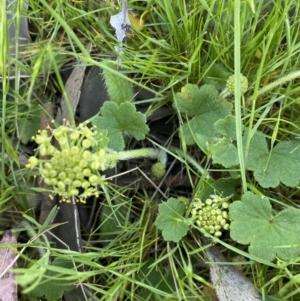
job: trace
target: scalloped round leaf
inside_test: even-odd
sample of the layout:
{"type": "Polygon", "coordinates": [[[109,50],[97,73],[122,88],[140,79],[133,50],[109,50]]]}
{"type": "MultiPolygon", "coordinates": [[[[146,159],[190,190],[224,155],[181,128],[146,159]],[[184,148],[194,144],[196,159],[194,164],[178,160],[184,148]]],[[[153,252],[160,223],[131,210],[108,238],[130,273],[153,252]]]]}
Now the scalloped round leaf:
{"type": "Polygon", "coordinates": [[[186,209],[186,205],[181,201],[175,198],[170,198],[165,202],[161,203],[159,206],[159,214],[155,222],[156,227],[161,230],[162,230],[162,234],[165,241],[171,241],[178,242],[188,233],[189,227],[184,219],[183,215],[186,209]]]}
{"type": "MultiPolygon", "coordinates": [[[[253,171],[255,179],[263,188],[276,187],[281,183],[290,187],[295,187],[299,184],[300,176],[300,146],[298,142],[294,141],[286,141],[280,142],[269,152],[266,139],[260,132],[254,134],[250,142],[248,159],[247,164],[247,169],[253,171]]],[[[244,135],[244,145],[246,136],[244,135]]]]}
{"type": "Polygon", "coordinates": [[[227,102],[222,99],[217,97],[218,92],[214,86],[208,85],[203,85],[200,89],[194,85],[188,84],[182,88],[182,92],[176,94],[176,103],[173,105],[181,112],[196,116],[182,126],[182,130],[183,136],[187,145],[192,145],[197,141],[203,150],[207,150],[207,143],[210,144],[214,143],[216,139],[222,136],[215,130],[214,125],[217,121],[226,117],[232,111],[232,104],[227,102]]]}
{"type": "Polygon", "coordinates": [[[267,198],[261,198],[250,192],[246,192],[242,197],[241,201],[234,201],[229,207],[229,213],[232,220],[230,228],[230,234],[231,238],[241,244],[245,245],[250,244],[249,249],[249,253],[264,260],[270,261],[274,260],[276,256],[283,260],[287,260],[300,255],[300,210],[290,207],[273,216],[271,204],[267,198]]]}
{"type": "Polygon", "coordinates": [[[212,155],[213,163],[216,164],[220,164],[226,168],[229,168],[233,166],[237,166],[239,163],[238,154],[236,146],[232,144],[230,139],[224,137],[217,143],[212,146],[212,155]]]}
{"type": "Polygon", "coordinates": [[[197,115],[201,114],[206,111],[210,104],[216,100],[218,93],[217,89],[212,85],[204,85],[199,88],[197,85],[191,84],[187,84],[181,88],[181,92],[176,93],[176,101],[173,105],[175,109],[177,109],[182,113],[186,113],[192,115],[197,115]]]}
{"type": "Polygon", "coordinates": [[[226,137],[231,138],[231,140],[236,140],[236,127],[235,116],[231,115],[229,115],[222,119],[218,120],[214,125],[215,130],[221,134],[226,137]]]}
{"type": "Polygon", "coordinates": [[[146,116],[140,112],[137,112],[135,105],[128,101],[124,102],[119,105],[113,102],[105,102],[100,111],[102,115],[93,119],[92,123],[99,129],[104,129],[108,131],[108,139],[109,137],[108,147],[113,149],[117,151],[121,151],[125,148],[125,144],[123,136],[123,132],[125,132],[132,136],[137,140],[145,139],[145,135],[149,132],[149,128],[146,123],[146,116]]]}

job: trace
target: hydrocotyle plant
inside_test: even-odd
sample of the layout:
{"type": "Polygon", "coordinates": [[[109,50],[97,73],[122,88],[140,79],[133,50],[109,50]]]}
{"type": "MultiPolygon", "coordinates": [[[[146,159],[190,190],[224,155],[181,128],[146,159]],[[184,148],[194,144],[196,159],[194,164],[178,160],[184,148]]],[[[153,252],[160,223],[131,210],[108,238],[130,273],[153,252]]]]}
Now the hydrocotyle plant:
{"type": "Polygon", "coordinates": [[[39,130],[37,135],[32,138],[37,144],[37,154],[29,158],[27,168],[33,169],[37,167],[45,183],[54,189],[52,196],[57,194],[61,197],[61,201],[69,202],[73,196],[80,202],[85,202],[86,198],[99,195],[98,186],[104,183],[103,171],[114,168],[119,160],[128,160],[133,158],[146,157],[159,160],[153,168],[155,178],[163,176],[166,162],[166,152],[150,148],[146,148],[124,151],[125,145],[124,134],[131,136],[137,140],[144,139],[149,130],[145,114],[136,111],[136,107],[132,102],[132,87],[126,79],[119,80],[118,72],[112,73],[105,71],[104,76],[110,100],[104,102],[99,114],[92,118],[92,127],[88,126],[88,121],[75,126],[64,119],[64,124],[54,128],[48,125],[46,129],[39,130]]]}

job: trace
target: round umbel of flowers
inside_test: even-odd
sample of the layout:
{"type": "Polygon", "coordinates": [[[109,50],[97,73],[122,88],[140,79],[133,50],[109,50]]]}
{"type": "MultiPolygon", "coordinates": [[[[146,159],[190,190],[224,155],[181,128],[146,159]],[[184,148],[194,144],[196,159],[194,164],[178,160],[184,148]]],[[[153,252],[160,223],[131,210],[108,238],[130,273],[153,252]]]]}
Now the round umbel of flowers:
{"type": "MultiPolygon", "coordinates": [[[[248,89],[248,79],[244,75],[240,74],[240,91],[242,95],[246,93],[248,89]]],[[[226,87],[229,93],[233,94],[234,96],[235,92],[235,85],[234,80],[235,76],[233,75],[229,77],[226,83],[226,87]]]]}
{"type": "Polygon", "coordinates": [[[72,127],[66,121],[64,124],[54,129],[48,126],[46,130],[40,130],[37,135],[32,139],[38,144],[37,155],[29,158],[28,163],[26,167],[32,169],[38,167],[41,176],[46,184],[53,187],[53,193],[61,196],[61,200],[69,202],[71,197],[76,197],[77,201],[84,202],[87,197],[93,196],[98,196],[97,187],[105,178],[99,174],[99,170],[103,170],[107,169],[106,154],[105,149],[100,149],[97,147],[99,143],[99,137],[95,128],[90,128],[85,124],[81,124],[77,127],[72,127]]]}
{"type": "Polygon", "coordinates": [[[195,222],[197,226],[203,229],[210,234],[216,237],[221,237],[223,230],[229,230],[229,222],[228,209],[229,205],[224,199],[218,196],[211,196],[211,198],[206,199],[204,202],[197,198],[193,203],[193,208],[191,212],[192,216],[195,218],[195,222]]]}

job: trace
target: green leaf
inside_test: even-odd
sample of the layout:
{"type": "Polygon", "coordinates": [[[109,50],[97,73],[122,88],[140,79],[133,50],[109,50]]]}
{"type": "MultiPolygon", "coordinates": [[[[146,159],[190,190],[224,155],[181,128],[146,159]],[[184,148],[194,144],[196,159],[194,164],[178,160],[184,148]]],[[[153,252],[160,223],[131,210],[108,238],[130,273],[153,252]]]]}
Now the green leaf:
{"type": "Polygon", "coordinates": [[[276,255],[283,260],[287,260],[300,255],[300,210],[290,207],[273,216],[271,204],[267,198],[261,198],[248,191],[242,197],[241,201],[234,201],[229,207],[229,213],[232,220],[230,228],[231,228],[230,234],[231,238],[241,244],[245,245],[250,244],[249,249],[249,253],[264,260],[270,261],[274,260],[276,255]]]}
{"type": "Polygon", "coordinates": [[[265,188],[276,187],[281,183],[290,187],[294,187],[299,184],[300,176],[300,143],[293,141],[286,141],[280,142],[269,152],[265,137],[260,133],[256,133],[252,138],[250,143],[249,152],[247,163],[247,169],[253,171],[255,180],[258,181],[261,186],[265,188]]]}
{"type": "MultiPolygon", "coordinates": [[[[103,73],[105,80],[105,82],[110,99],[111,102],[115,102],[119,105],[124,102],[133,100],[134,98],[133,91],[131,85],[128,80],[127,80],[122,77],[118,76],[118,74],[116,70],[115,69],[113,73],[112,70],[106,69],[103,69],[103,73]]],[[[111,63],[107,62],[106,64],[113,69],[114,67],[111,63]]]]}
{"type": "Polygon", "coordinates": [[[155,222],[156,227],[161,230],[165,241],[170,241],[179,242],[188,232],[189,228],[183,215],[185,213],[186,207],[185,203],[180,201],[175,198],[170,198],[165,202],[161,203],[159,206],[159,215],[155,222]]]}
{"type": "MultiPolygon", "coordinates": [[[[46,271],[43,281],[30,293],[36,297],[45,297],[48,301],[52,301],[57,300],[61,298],[64,292],[73,290],[75,286],[72,282],[68,280],[64,280],[62,276],[65,276],[61,273],[56,272],[49,270],[46,271]]],[[[60,258],[56,258],[53,262],[52,266],[55,266],[70,269],[73,267],[72,261],[60,258]]]]}
{"type": "Polygon", "coordinates": [[[93,119],[92,123],[100,129],[104,129],[108,131],[108,139],[109,137],[108,147],[119,152],[125,148],[125,144],[123,136],[123,133],[126,133],[132,136],[137,140],[145,139],[145,135],[148,133],[149,129],[146,123],[146,116],[141,113],[136,111],[136,109],[134,105],[128,101],[123,103],[119,105],[115,103],[107,101],[109,102],[105,102],[100,111],[101,115],[93,119]]]}
{"type": "Polygon", "coordinates": [[[222,64],[216,63],[211,64],[211,62],[205,69],[208,71],[205,71],[206,74],[203,80],[205,84],[213,85],[219,90],[225,88],[227,79],[231,74],[222,64]]]}
{"type": "Polygon", "coordinates": [[[206,181],[202,184],[203,186],[199,192],[197,192],[196,197],[201,198],[199,199],[204,200],[208,198],[211,198],[211,195],[218,195],[224,198],[228,197],[236,192],[236,187],[240,185],[240,180],[238,179],[226,178],[221,178],[217,180],[211,183],[211,182],[206,181]]]}
{"type": "Polygon", "coordinates": [[[18,119],[19,130],[20,134],[21,141],[23,144],[27,144],[37,132],[40,127],[40,120],[41,110],[39,110],[39,115],[33,115],[31,119],[24,118],[22,119],[18,119]]]}
{"type": "Polygon", "coordinates": [[[195,143],[195,137],[202,149],[207,149],[207,143],[210,144],[214,143],[216,139],[221,137],[219,133],[215,130],[214,125],[215,122],[226,117],[231,111],[232,105],[229,103],[217,98],[218,92],[214,86],[210,85],[203,85],[200,89],[194,85],[188,84],[182,88],[181,92],[176,94],[176,100],[175,104],[180,112],[196,116],[187,123],[182,126],[182,131],[187,145],[191,145],[195,143]]]}
{"type": "Polygon", "coordinates": [[[223,137],[218,143],[217,143],[212,146],[212,155],[213,163],[216,164],[220,164],[226,168],[229,168],[233,166],[237,166],[239,163],[238,155],[236,146],[232,144],[232,141],[228,138],[223,137]]]}
{"type": "Polygon", "coordinates": [[[231,115],[228,115],[223,119],[218,120],[214,125],[215,130],[224,136],[233,139],[231,140],[236,140],[236,127],[235,116],[231,115]]]}
{"type": "Polygon", "coordinates": [[[129,208],[124,205],[112,206],[104,204],[101,211],[99,223],[100,223],[99,227],[99,231],[102,238],[103,239],[102,243],[105,247],[107,245],[113,240],[121,233],[122,233],[121,227],[125,225],[127,221],[128,218],[129,208]]]}
{"type": "Polygon", "coordinates": [[[174,102],[173,106],[178,109],[182,113],[186,113],[190,115],[198,115],[206,109],[202,107],[203,103],[203,99],[207,100],[206,105],[212,102],[217,98],[218,92],[214,86],[208,85],[203,86],[199,89],[197,85],[187,84],[181,88],[181,92],[176,93],[176,102],[174,102]]]}

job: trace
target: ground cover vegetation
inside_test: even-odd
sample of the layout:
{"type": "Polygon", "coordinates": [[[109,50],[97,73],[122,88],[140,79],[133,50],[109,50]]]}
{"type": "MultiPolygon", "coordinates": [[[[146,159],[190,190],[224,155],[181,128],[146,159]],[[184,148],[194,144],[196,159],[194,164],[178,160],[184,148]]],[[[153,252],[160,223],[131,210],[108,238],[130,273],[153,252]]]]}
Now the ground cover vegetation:
{"type": "Polygon", "coordinates": [[[298,0],[231,0],[208,0],[48,1],[44,0],[12,1],[1,2],[0,19],[1,45],[0,49],[1,89],[0,116],[1,144],[0,203],[0,300],[46,301],[67,300],[165,300],[300,300],[299,276],[300,248],[300,194],[299,89],[300,7],[298,0]]]}

